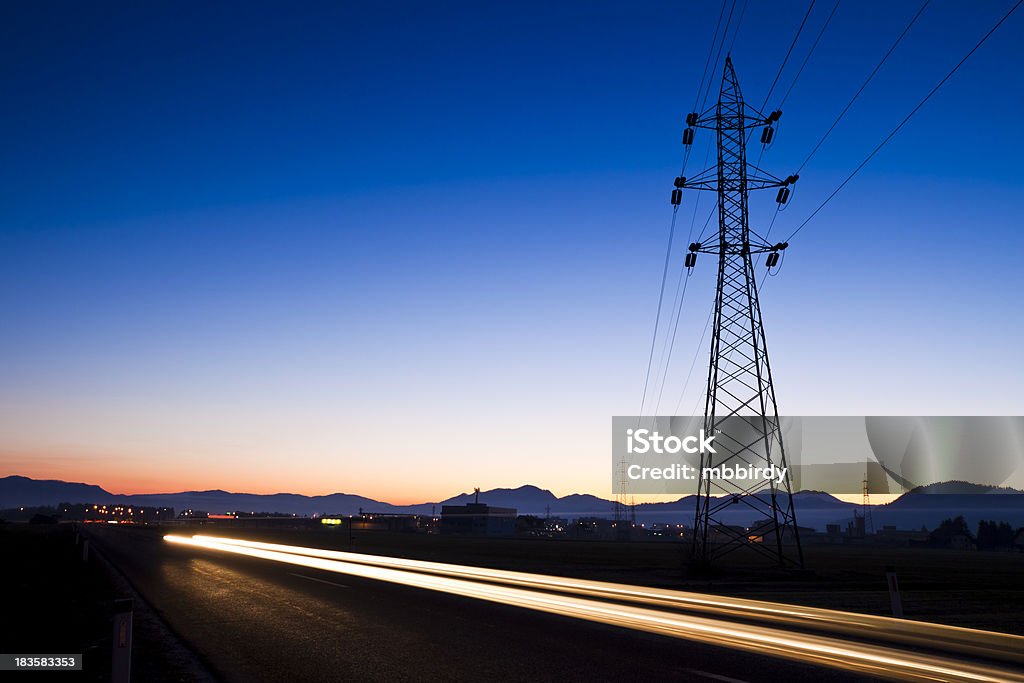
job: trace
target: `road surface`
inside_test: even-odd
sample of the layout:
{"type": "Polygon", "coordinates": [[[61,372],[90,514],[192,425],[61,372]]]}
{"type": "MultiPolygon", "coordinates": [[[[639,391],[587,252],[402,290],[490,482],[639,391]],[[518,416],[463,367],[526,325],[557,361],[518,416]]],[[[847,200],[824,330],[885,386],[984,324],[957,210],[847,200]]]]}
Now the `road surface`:
{"type": "MultiPolygon", "coordinates": [[[[242,553],[265,553],[261,558],[167,541],[149,530],[106,528],[96,530],[103,553],[119,567],[154,608],[221,676],[230,681],[439,680],[624,680],[762,681],[797,680],[832,681],[875,680],[870,676],[760,654],[757,642],[741,650],[588,621],[586,612],[608,604],[616,610],[633,610],[643,618],[659,618],[653,606],[625,607],[576,596],[557,598],[558,608],[584,610],[581,619],[500,603],[511,595],[519,604],[550,603],[551,592],[539,592],[508,579],[509,587],[394,569],[341,564],[335,560],[282,554],[277,562],[272,551],[241,549],[242,553]],[[433,590],[399,584],[403,579],[433,584],[433,590]],[[452,592],[481,593],[474,598],[452,592]],[[334,565],[349,573],[323,568],[334,565]]],[[[710,621],[759,633],[774,633],[775,626],[755,627],[710,621]]],[[[693,623],[708,621],[706,616],[694,618],[693,623]]]]}

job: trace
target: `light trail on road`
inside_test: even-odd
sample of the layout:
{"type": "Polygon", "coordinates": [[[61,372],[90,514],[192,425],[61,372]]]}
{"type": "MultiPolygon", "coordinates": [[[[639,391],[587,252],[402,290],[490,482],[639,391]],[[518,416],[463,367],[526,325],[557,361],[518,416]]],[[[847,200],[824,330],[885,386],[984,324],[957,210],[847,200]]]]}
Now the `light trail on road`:
{"type": "Polygon", "coordinates": [[[917,645],[948,652],[993,658],[1024,664],[1024,637],[1013,635],[923,622],[794,605],[564,577],[329,550],[195,534],[193,538],[225,544],[373,565],[545,590],[682,609],[721,616],[728,615],[761,622],[802,627],[884,641],[917,645]]]}
{"type": "MultiPolygon", "coordinates": [[[[490,574],[499,571],[433,563],[435,572],[414,565],[420,561],[359,555],[381,563],[356,562],[313,554],[338,552],[272,544],[260,544],[288,550],[252,546],[258,542],[203,536],[192,537],[170,535],[163,537],[170,543],[258,558],[451,594],[653,633],[898,680],[931,681],[1024,682],[1024,673],[995,666],[953,659],[945,656],[920,654],[887,647],[845,641],[834,637],[787,631],[782,629],[630,605],[484,582],[484,577],[474,572],[490,574]],[[474,580],[439,575],[440,567],[465,569],[474,580]],[[407,563],[401,568],[382,566],[384,561],[407,563]]],[[[575,584],[590,583],[605,587],[617,585],[566,579],[560,580],[575,584]]],[[[618,586],[629,591],[658,590],[626,586],[618,586]]],[[[777,609],[791,607],[772,603],[762,603],[777,609]]],[[[517,577],[535,576],[516,572],[506,572],[517,577]]],[[[537,576],[539,580],[552,581],[560,578],[537,576]]],[[[794,614],[809,608],[792,607],[794,614]]],[[[725,603],[731,599],[711,598],[725,603]]],[[[730,612],[723,610],[724,616],[735,616],[730,612]]]]}

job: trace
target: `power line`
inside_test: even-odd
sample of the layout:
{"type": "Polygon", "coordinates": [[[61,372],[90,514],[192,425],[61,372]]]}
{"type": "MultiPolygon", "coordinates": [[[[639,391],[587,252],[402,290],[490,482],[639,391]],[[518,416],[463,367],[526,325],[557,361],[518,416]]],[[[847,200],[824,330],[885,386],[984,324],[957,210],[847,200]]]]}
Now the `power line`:
{"type": "MultiPolygon", "coordinates": [[[[680,272],[680,283],[682,287],[682,293],[678,300],[673,323],[671,317],[669,325],[673,328],[671,340],[663,350],[660,366],[662,367],[658,399],[654,413],[658,412],[667,380],[682,311],[689,279],[689,273],[685,272],[685,280],[683,279],[685,270],[680,272]],[[667,359],[665,352],[667,348],[667,359]]],[[[700,242],[708,225],[718,206],[716,202],[702,227],[701,236],[696,241],[700,242]]],[[[691,241],[697,210],[697,203],[695,203],[694,211],[691,217],[691,224],[688,236],[687,243],[691,241]]],[[[703,344],[703,335],[700,343],[703,344]]],[[[690,372],[692,373],[692,363],[690,372]]]]}
{"type": "Polygon", "coordinates": [[[825,31],[829,25],[842,0],[836,0],[831,11],[815,39],[801,65],[793,81],[790,85],[779,104],[778,109],[782,108],[800,77],[819,43],[825,31]]]}
{"type": "Polygon", "coordinates": [[[676,220],[678,213],[678,206],[674,206],[670,227],[668,243],[665,260],[656,316],[644,386],[639,416],[643,414],[649,383],[651,369],[656,342],[664,296],[669,264],[672,250],[676,220]]]}
{"type": "MultiPolygon", "coordinates": [[[[673,207],[673,211],[670,228],[656,315],[644,385],[639,415],[642,416],[646,403],[646,395],[648,391],[655,350],[663,305],[669,265],[671,258],[674,235],[678,212],[678,205],[673,207]]],[[[698,90],[697,99],[699,99],[710,61],[711,55],[715,53],[715,47],[719,43],[718,56],[715,61],[715,68],[721,55],[737,0],[733,0],[724,30],[722,31],[720,45],[718,38],[719,31],[727,0],[723,0],[723,4],[718,20],[705,65],[705,73],[701,81],[701,86],[698,90]]],[[[684,154],[681,176],[684,172],[690,153],[690,146],[684,154]]],[[[707,79],[709,95],[712,79],[707,79]]],[[[692,236],[693,224],[691,220],[690,232],[692,236]]]]}
{"type": "Polygon", "coordinates": [[[717,55],[711,72],[712,78],[708,80],[707,87],[700,109],[703,110],[710,94],[713,81],[713,75],[716,70],[725,46],[725,39],[728,34],[737,0],[733,0],[730,9],[723,32],[717,55]]]}
{"type": "Polygon", "coordinates": [[[734,32],[732,40],[729,47],[728,53],[731,53],[735,44],[739,31],[741,25],[746,11],[749,0],[744,0],[744,3],[741,9],[740,15],[734,32]]]}
{"type": "MultiPolygon", "coordinates": [[[[815,4],[815,0],[811,0],[807,11],[804,16],[798,29],[792,40],[785,57],[773,82],[772,86],[766,95],[764,108],[783,71],[815,4]]],[[[818,44],[824,32],[836,11],[841,0],[837,0],[819,33],[816,38],[802,64],[793,82],[790,86],[783,100],[789,95],[818,44]]],[[[690,366],[680,397],[675,409],[677,411],[688,385],[698,356],[705,337],[711,318],[711,314],[709,313],[698,347],[690,366]]],[[[731,52],[739,31],[739,26],[742,21],[747,5],[747,1],[745,1],[741,11],[729,50],[731,52]]],[[[658,405],[660,405],[661,395],[663,393],[671,359],[671,355],[669,355],[669,360],[664,366],[664,370],[659,393],[658,405]]],[[[701,242],[708,226],[717,206],[716,205],[709,214],[705,222],[697,241],[701,242]]],[[[726,25],[726,30],[723,34],[723,47],[725,38],[735,8],[736,0],[733,0],[733,4],[726,25]]],[[[674,345],[675,333],[678,328],[680,314],[676,313],[672,344],[674,345]]],[[[705,72],[702,76],[700,89],[702,90],[705,82],[710,53],[705,65],[705,72]]],[[[705,104],[710,93],[711,85],[712,81],[707,81],[708,89],[704,97],[705,104]]],[[[718,56],[715,61],[716,68],[721,56],[721,47],[718,56]]],[[[719,24],[725,8],[724,2],[719,18],[719,24]]],[[[692,235],[694,224],[691,220],[690,233],[692,235]]],[[[692,219],[696,217],[697,206],[695,205],[694,213],[692,219]]],[[[685,284],[684,282],[683,296],[685,297],[685,284]]],[[[679,311],[681,312],[681,307],[682,301],[680,301],[679,311]]],[[[775,216],[773,216],[772,224],[774,224],[775,216]]],[[[702,104],[700,109],[704,109],[704,104],[702,104]]],[[[718,28],[716,26],[716,36],[718,32],[718,28]]],[[[669,348],[669,354],[671,354],[671,348],[669,348]]],[[[663,359],[665,355],[663,352],[663,359]]]]}
{"type": "Polygon", "coordinates": [[[712,217],[713,217],[717,207],[717,203],[712,209],[704,223],[702,230],[699,236],[696,241],[701,244],[702,242],[708,226],[712,217]]]}
{"type": "Polygon", "coordinates": [[[703,347],[705,337],[710,326],[711,319],[714,312],[713,303],[708,314],[706,322],[703,331],[692,360],[678,400],[674,409],[673,414],[678,414],[679,407],[685,395],[697,360],[703,347]]]}
{"type": "Polygon", "coordinates": [[[924,0],[924,2],[898,37],[871,72],[825,133],[798,168],[796,172],[798,175],[804,167],[827,139],[883,65],[895,50],[929,4],[931,0],[924,0]]]}
{"type": "Polygon", "coordinates": [[[722,6],[708,53],[705,64],[704,70],[695,99],[694,106],[694,110],[696,110],[701,98],[710,65],[711,58],[715,51],[715,46],[718,41],[718,36],[721,25],[722,19],[724,15],[728,0],[723,0],[722,6]]]}
{"type": "Polygon", "coordinates": [[[931,90],[847,177],[796,229],[785,241],[788,242],[808,224],[821,209],[831,201],[845,186],[902,128],[916,113],[959,69],[1018,8],[1024,0],[1018,0],[1011,8],[980,40],[931,90]]]}
{"type": "Polygon", "coordinates": [[[792,41],[776,76],[765,98],[764,103],[761,108],[763,110],[767,104],[774,89],[777,84],[779,79],[798,40],[814,6],[816,0],[811,0],[810,4],[796,33],[792,41]]]}
{"type": "Polygon", "coordinates": [[[675,320],[671,337],[671,340],[668,345],[668,356],[664,363],[662,376],[655,411],[657,415],[660,406],[668,376],[669,369],[671,364],[672,355],[679,326],[682,310],[682,304],[685,297],[687,286],[690,278],[688,272],[683,281],[682,296],[679,301],[679,305],[676,311],[675,320]]]}
{"type": "MultiPolygon", "coordinates": [[[[840,0],[836,0],[835,4],[804,60],[778,108],[780,109],[789,95],[798,80],[838,7],[840,0]]],[[[816,0],[812,0],[786,55],[775,78],[762,106],[762,110],[766,107],[769,99],[780,77],[813,8],[816,0]]],[[[759,166],[767,145],[762,143],[758,157],[757,165],[759,166]]],[[[748,143],[753,135],[753,130],[747,136],[748,143]]]]}
{"type": "MultiPolygon", "coordinates": [[[[686,293],[689,275],[685,269],[680,271],[680,277],[677,285],[674,306],[674,325],[672,316],[669,320],[669,325],[673,330],[671,337],[671,345],[666,338],[659,363],[661,373],[659,394],[655,410],[656,415],[659,408],[669,370],[680,318],[686,293]]],[[[699,193],[692,212],[686,243],[691,242],[701,198],[699,193]]],[[[697,241],[701,241],[709,223],[717,207],[717,202],[713,207],[702,227],[701,234],[697,241]]],[[[712,146],[709,140],[706,151],[704,162],[705,168],[709,159],[712,146]]]]}
{"type": "MultiPolygon", "coordinates": [[[[680,269],[678,274],[677,283],[672,303],[670,307],[670,315],[667,325],[666,330],[672,329],[685,296],[685,285],[684,280],[686,273],[686,269],[680,269]]],[[[668,354],[669,340],[667,333],[664,337],[659,362],[657,368],[664,369],[666,356],[668,354]]],[[[657,381],[654,386],[657,387],[660,383],[664,381],[663,378],[657,381]]],[[[663,374],[659,371],[655,371],[655,378],[663,374]]],[[[657,415],[657,403],[653,414],[657,415]]]]}
{"type": "MultiPolygon", "coordinates": [[[[722,8],[720,11],[711,43],[709,49],[701,79],[696,96],[693,109],[696,110],[700,101],[702,93],[704,89],[705,80],[707,80],[709,93],[712,80],[707,78],[712,55],[715,54],[715,47],[719,42],[718,38],[722,20],[729,0],[723,0],[722,8]]],[[[685,177],[685,172],[692,150],[692,145],[687,145],[684,153],[684,157],[679,175],[685,177]]],[[[728,21],[722,35],[723,44],[728,30],[728,21]]],[[[731,21],[732,12],[730,11],[729,21],[731,21]]],[[[733,0],[733,8],[735,5],[736,0],[733,0]]],[[[715,64],[717,68],[717,57],[715,64]]]]}
{"type": "MultiPolygon", "coordinates": [[[[655,374],[660,375],[660,380],[655,386],[660,386],[659,392],[654,414],[656,414],[660,404],[667,378],[680,319],[686,295],[689,278],[688,269],[681,269],[672,307],[673,314],[670,316],[666,330],[672,329],[671,340],[666,336],[664,341],[659,363],[660,372],[655,374]]],[[[691,241],[695,225],[695,218],[698,205],[696,201],[686,242],[691,241]]]]}
{"type": "MultiPolygon", "coordinates": [[[[688,277],[684,281],[681,276],[682,291],[677,290],[678,301],[673,305],[674,313],[669,319],[669,325],[674,329],[670,340],[666,340],[661,359],[662,369],[658,401],[657,406],[660,404],[671,363],[671,359],[688,283],[688,277]]],[[[663,276],[659,300],[658,312],[656,316],[655,330],[652,340],[647,373],[645,380],[644,395],[641,406],[641,415],[646,402],[646,394],[649,389],[650,372],[653,366],[653,353],[656,346],[657,332],[660,325],[660,315],[664,297],[664,289],[667,278],[667,271],[671,249],[671,235],[663,276]]],[[[809,7],[793,39],[769,93],[774,89],[814,6],[816,0],[811,0],[809,7]]],[[[736,6],[738,0],[733,0],[724,28],[721,32],[721,40],[719,44],[718,53],[714,63],[716,69],[720,60],[729,32],[736,6]]],[[[707,86],[701,106],[702,110],[710,94],[713,80],[707,78],[711,54],[709,52],[698,91],[697,100],[701,99],[701,94],[706,82],[707,86]]],[[[838,0],[818,35],[787,94],[788,95],[814,50],[839,4],[838,0]]],[[[737,38],[747,7],[749,0],[744,0],[742,7],[735,26],[729,49],[730,53],[737,38]]],[[[723,2],[712,43],[712,51],[716,42],[725,8],[725,2],[723,2]]],[[[697,209],[695,205],[688,236],[688,240],[692,237],[697,209]]],[[[701,232],[702,236],[714,212],[713,208],[701,232]]],[[[684,157],[683,168],[685,168],[691,150],[688,149],[684,157]]],[[[675,226],[676,214],[674,210],[672,234],[675,226]]]]}

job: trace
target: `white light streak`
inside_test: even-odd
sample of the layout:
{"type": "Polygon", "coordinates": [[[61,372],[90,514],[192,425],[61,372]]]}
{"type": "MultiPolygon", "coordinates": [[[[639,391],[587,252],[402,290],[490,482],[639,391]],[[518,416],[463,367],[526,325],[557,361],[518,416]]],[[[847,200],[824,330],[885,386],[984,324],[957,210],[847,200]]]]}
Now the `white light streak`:
{"type": "MultiPolygon", "coordinates": [[[[914,627],[922,624],[826,610],[598,582],[324,550],[204,536],[190,537],[167,535],[167,542],[231,553],[452,594],[685,639],[900,680],[931,681],[1024,682],[1024,675],[1015,671],[938,656],[919,654],[886,647],[845,641],[840,638],[788,631],[758,624],[733,623],[721,619],[540,591],[536,588],[677,607],[700,607],[703,612],[728,616],[758,614],[793,622],[812,620],[803,626],[824,627],[831,615],[842,615],[855,625],[860,618],[868,620],[874,638],[886,636],[879,624],[914,627]]],[[[972,636],[984,640],[1018,637],[925,624],[942,632],[948,628],[960,643],[972,636]]]]}

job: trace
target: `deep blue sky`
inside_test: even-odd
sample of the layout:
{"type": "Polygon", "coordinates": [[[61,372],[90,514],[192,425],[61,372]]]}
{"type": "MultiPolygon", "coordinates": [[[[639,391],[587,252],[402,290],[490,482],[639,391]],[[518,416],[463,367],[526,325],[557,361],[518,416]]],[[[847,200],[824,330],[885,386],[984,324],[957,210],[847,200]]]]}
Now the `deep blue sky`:
{"type": "MultiPolygon", "coordinates": [[[[199,487],[316,492],[346,489],[393,499],[424,499],[472,487],[530,483],[606,494],[607,418],[638,410],[669,219],[668,193],[682,157],[679,135],[695,98],[720,3],[201,3],[10,3],[0,9],[3,159],[0,169],[0,358],[0,464],[12,472],[85,479],[124,490],[199,487]]],[[[795,239],[784,268],[763,292],[766,323],[781,410],[791,414],[1016,414],[1022,412],[1021,311],[1019,133],[1024,16],[1013,16],[862,173],[795,239]]],[[[1012,4],[934,1],[803,175],[791,206],[775,225],[780,239],[795,227],[1012,4]]],[[[783,175],[793,171],[917,9],[919,3],[844,1],[786,104],[778,141],[761,164],[783,175]]],[[[807,4],[749,2],[732,53],[745,94],[760,105],[807,4]]],[[[661,412],[689,412],[698,398],[705,348],[683,401],[677,401],[710,304],[713,269],[705,257],[690,284],[661,412]]],[[[787,89],[833,2],[819,0],[768,107],[787,89]]],[[[768,195],[752,198],[754,226],[763,228],[773,203],[768,195]]],[[[710,134],[702,133],[689,167],[700,167],[710,134]]],[[[679,227],[684,245],[694,195],[689,194],[679,227]]]]}

